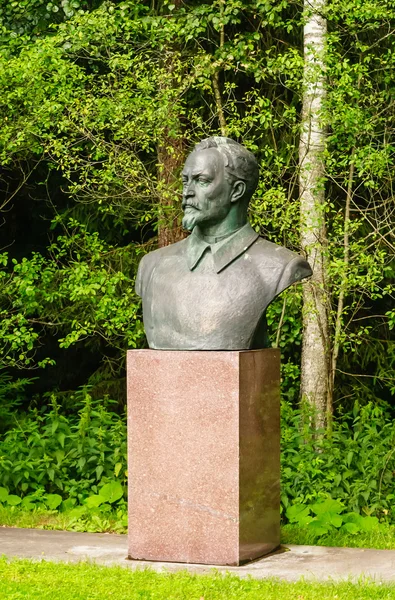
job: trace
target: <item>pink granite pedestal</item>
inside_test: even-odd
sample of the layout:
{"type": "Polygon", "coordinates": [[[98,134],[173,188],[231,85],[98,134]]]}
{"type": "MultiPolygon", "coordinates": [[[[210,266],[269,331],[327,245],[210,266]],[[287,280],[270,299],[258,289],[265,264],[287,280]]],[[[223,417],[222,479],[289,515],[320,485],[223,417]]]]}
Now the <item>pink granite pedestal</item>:
{"type": "Polygon", "coordinates": [[[133,350],[128,352],[127,363],[128,396],[129,558],[134,559],[222,565],[238,565],[262,556],[276,548],[280,542],[280,431],[279,420],[280,356],[277,348],[251,351],[175,351],[133,350]]]}

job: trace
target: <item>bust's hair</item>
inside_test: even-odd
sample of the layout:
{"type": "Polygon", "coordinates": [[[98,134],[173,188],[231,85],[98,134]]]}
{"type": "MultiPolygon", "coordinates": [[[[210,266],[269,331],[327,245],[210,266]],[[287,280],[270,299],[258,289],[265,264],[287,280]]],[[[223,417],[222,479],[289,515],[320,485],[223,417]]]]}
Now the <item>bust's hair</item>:
{"type": "Polygon", "coordinates": [[[258,184],[259,170],[258,164],[254,155],[242,145],[235,141],[226,137],[214,136],[205,139],[195,145],[193,152],[197,152],[213,148],[218,150],[224,160],[225,171],[227,178],[233,181],[241,180],[245,182],[246,186],[246,191],[243,200],[249,202],[258,184]]]}

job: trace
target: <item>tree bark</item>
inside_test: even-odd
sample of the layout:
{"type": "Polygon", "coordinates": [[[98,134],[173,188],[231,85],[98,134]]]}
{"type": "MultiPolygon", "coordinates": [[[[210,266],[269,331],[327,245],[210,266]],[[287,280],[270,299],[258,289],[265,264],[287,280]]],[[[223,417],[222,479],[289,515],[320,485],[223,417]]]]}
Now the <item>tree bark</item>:
{"type": "Polygon", "coordinates": [[[321,119],[325,92],[325,51],[326,21],[321,15],[326,0],[305,0],[305,8],[306,20],[304,30],[304,84],[299,159],[300,208],[301,214],[301,246],[313,270],[313,276],[303,287],[303,334],[301,372],[301,398],[312,406],[315,412],[315,424],[317,428],[324,427],[332,411],[332,404],[330,380],[330,354],[328,310],[329,302],[326,287],[326,253],[327,247],[324,204],[325,200],[323,151],[325,146],[325,131],[321,119]]]}
{"type": "MultiPolygon", "coordinates": [[[[165,128],[157,149],[158,163],[158,185],[159,197],[158,232],[158,246],[163,247],[182,240],[186,235],[181,226],[181,197],[178,184],[180,174],[185,158],[184,141],[181,128],[176,125],[177,135],[170,133],[169,126],[165,128]]],[[[170,45],[167,49],[167,55],[164,62],[166,68],[170,76],[171,85],[177,85],[172,81],[174,45],[170,45]]],[[[181,0],[174,0],[175,10],[179,9],[181,5],[181,0]]],[[[169,120],[177,121],[177,114],[169,115],[169,120]]]]}
{"type": "Polygon", "coordinates": [[[160,202],[158,228],[158,246],[163,247],[179,241],[185,237],[186,233],[182,230],[181,223],[181,199],[178,187],[178,181],[185,157],[183,138],[180,131],[180,136],[175,138],[165,134],[158,148],[158,186],[160,197],[160,202]]]}

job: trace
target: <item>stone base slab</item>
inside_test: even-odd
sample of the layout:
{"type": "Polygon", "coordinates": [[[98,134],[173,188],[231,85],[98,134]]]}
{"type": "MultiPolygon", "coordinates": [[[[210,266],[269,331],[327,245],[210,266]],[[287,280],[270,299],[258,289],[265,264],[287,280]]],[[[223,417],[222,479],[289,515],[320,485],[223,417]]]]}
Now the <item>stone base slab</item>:
{"type": "Polygon", "coordinates": [[[127,364],[128,406],[129,558],[141,560],[226,565],[239,565],[273,551],[280,544],[280,430],[279,421],[280,355],[277,348],[251,351],[180,351],[128,350],[127,364]]]}

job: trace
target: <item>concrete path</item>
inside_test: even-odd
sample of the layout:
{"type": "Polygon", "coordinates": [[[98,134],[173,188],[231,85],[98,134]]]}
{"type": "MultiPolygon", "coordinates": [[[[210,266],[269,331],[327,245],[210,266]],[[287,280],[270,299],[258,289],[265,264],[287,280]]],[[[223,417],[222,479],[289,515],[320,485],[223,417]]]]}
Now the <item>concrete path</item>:
{"type": "Polygon", "coordinates": [[[158,572],[172,572],[183,570],[198,574],[205,574],[215,570],[223,573],[228,572],[241,577],[251,576],[257,579],[272,577],[295,582],[302,577],[306,579],[327,580],[357,579],[362,576],[373,578],[378,581],[395,582],[395,551],[387,550],[356,549],[290,545],[271,555],[242,567],[213,567],[209,566],[127,560],[127,535],[81,533],[0,527],[0,555],[41,560],[71,562],[90,561],[103,565],[119,565],[127,568],[138,569],[150,568],[158,572]]]}

